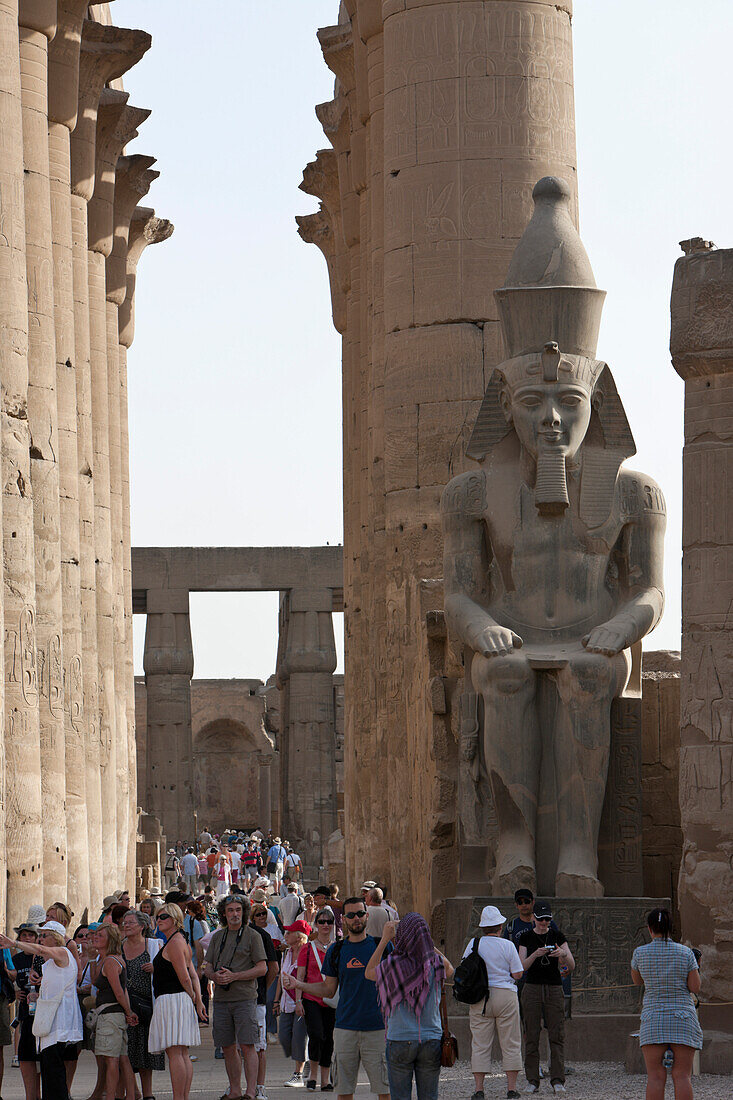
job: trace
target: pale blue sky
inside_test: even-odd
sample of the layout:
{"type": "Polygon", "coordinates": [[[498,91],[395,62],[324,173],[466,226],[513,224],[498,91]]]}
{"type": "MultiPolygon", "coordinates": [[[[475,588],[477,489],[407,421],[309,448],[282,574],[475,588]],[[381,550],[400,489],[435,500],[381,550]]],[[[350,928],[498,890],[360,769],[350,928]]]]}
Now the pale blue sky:
{"type": "MultiPolygon", "coordinates": [[[[156,155],[161,176],[145,202],[177,226],[171,241],[147,251],[140,264],[136,340],[129,357],[133,543],[140,545],[304,545],[342,542],[340,341],[332,327],[325,264],[318,250],[299,241],[293,217],[315,209],[315,201],[298,190],[303,166],[326,142],[312,108],[332,96],[333,78],[323,63],[314,31],[337,20],[337,0],[154,0],[116,0],[111,10],[117,24],[146,28],[153,34],[153,48],[125,80],[133,102],[153,112],[130,151],[156,155]]],[[[732,246],[729,53],[733,32],[731,0],[706,0],[696,7],[680,0],[575,0],[574,32],[581,231],[600,287],[608,292],[598,354],[611,364],[638,446],[632,465],[656,477],[667,495],[670,517],[667,545],[667,611],[648,648],[679,646],[681,505],[682,387],[669,362],[669,291],[679,240],[698,234],[732,246]]],[[[277,595],[197,597],[192,602],[196,676],[267,676],[274,670],[277,595]]]]}

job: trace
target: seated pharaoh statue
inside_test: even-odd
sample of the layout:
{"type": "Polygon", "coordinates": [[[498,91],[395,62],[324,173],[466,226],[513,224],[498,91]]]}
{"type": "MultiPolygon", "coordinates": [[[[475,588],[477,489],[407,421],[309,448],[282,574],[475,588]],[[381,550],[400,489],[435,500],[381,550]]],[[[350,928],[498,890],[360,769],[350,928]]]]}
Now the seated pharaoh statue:
{"type": "Polygon", "coordinates": [[[598,897],[604,893],[598,878],[598,838],[609,765],[611,705],[624,692],[631,669],[630,649],[655,627],[663,611],[663,540],[666,520],[663,494],[650,478],[621,466],[636,448],[609,366],[595,358],[604,292],[596,288],[590,262],[569,214],[569,190],[561,180],[547,176],[534,189],[535,212],[513,255],[505,286],[496,292],[507,357],[492,373],[466,453],[480,468],[453,478],[443,492],[445,610],[449,631],[463,645],[467,682],[483,700],[480,752],[497,824],[494,894],[505,897],[524,885],[536,891],[540,776],[551,769],[556,831],[555,896],[598,897]]]}

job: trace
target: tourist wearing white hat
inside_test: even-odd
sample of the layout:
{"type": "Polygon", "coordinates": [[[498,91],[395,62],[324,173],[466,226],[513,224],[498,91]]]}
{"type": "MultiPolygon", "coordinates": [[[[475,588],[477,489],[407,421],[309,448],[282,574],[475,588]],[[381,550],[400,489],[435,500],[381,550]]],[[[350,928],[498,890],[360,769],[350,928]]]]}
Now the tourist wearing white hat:
{"type": "Polygon", "coordinates": [[[491,1072],[491,1051],[495,1032],[497,1032],[502,1053],[502,1064],[507,1077],[507,1097],[514,1098],[520,1096],[516,1089],[517,1075],[522,1066],[520,1017],[516,981],[523,976],[524,971],[516,947],[512,941],[502,938],[502,931],[506,919],[496,906],[488,905],[482,910],[478,937],[470,940],[464,952],[463,959],[469,954],[476,942],[478,952],[486,966],[490,995],[485,999],[469,1006],[469,1018],[472,1041],[471,1065],[476,1088],[471,1100],[484,1100],[483,1084],[485,1075],[491,1072]]]}
{"type": "MultiPolygon", "coordinates": [[[[40,1056],[43,1095],[56,1100],[69,1100],[64,1058],[70,1048],[79,1043],[83,1036],[82,1018],[77,993],[78,968],[76,958],[65,944],[66,930],[60,922],[52,920],[45,922],[38,931],[38,941],[33,951],[45,959],[35,1013],[33,1032],[37,1037],[40,1056]]],[[[23,945],[5,936],[0,936],[0,947],[21,950],[23,945]]]]}

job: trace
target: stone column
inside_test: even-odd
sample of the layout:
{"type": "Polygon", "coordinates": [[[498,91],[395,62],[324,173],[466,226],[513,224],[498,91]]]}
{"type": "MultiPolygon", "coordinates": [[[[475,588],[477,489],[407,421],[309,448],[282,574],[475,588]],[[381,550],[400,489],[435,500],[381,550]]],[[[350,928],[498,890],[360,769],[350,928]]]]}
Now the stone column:
{"type": "MultiPolygon", "coordinates": [[[[137,264],[146,246],[166,240],[173,233],[173,225],[168,221],[155,217],[154,211],[148,208],[138,207],[133,211],[129,226],[126,257],[122,274],[125,284],[124,299],[119,308],[118,322],[120,343],[118,349],[119,389],[120,453],[122,503],[122,563],[124,596],[125,656],[125,693],[128,730],[131,734],[128,743],[130,754],[130,798],[131,814],[137,812],[137,764],[133,646],[130,502],[127,353],[134,337],[134,305],[137,264]]],[[[108,268],[108,293],[113,278],[108,268]]],[[[138,731],[139,735],[144,737],[144,731],[138,731]]],[[[132,849],[131,859],[136,855],[132,849]]]]}
{"type": "Polygon", "coordinates": [[[272,757],[257,753],[257,761],[259,769],[258,808],[258,824],[265,830],[271,827],[272,808],[271,801],[271,773],[272,757]]]}
{"type": "Polygon", "coordinates": [[[105,252],[87,251],[88,208],[95,186],[97,116],[100,97],[107,82],[120,76],[139,60],[152,42],[146,32],[125,30],[88,21],[83,24],[80,76],[79,122],[72,136],[72,219],[74,238],[75,337],[77,348],[78,433],[79,440],[82,621],[84,652],[96,652],[96,664],[85,664],[85,700],[96,698],[93,742],[88,758],[87,782],[94,785],[87,804],[97,803],[96,792],[99,788],[100,823],[95,835],[91,818],[89,823],[90,845],[97,845],[102,837],[102,853],[90,849],[92,866],[97,857],[106,877],[100,886],[103,892],[117,887],[117,839],[114,759],[110,760],[115,737],[113,615],[107,387],[105,252]],[[92,681],[92,669],[96,669],[96,683],[92,681]]]}
{"type": "Polygon", "coordinates": [[[733,601],[733,325],[733,249],[717,250],[708,242],[696,239],[681,243],[687,255],[676,262],[671,303],[671,348],[673,365],[685,383],[685,442],[683,454],[683,518],[680,803],[684,843],[679,885],[679,901],[683,939],[703,952],[705,1002],[713,1002],[701,1012],[703,1027],[733,1033],[733,954],[730,948],[730,914],[733,903],[733,788],[729,779],[733,771],[733,626],[730,611],[733,601]]]}
{"type": "Polygon", "coordinates": [[[66,766],[67,899],[77,913],[90,901],[90,878],[86,778],[87,722],[90,716],[84,712],[82,653],[78,446],[77,427],[77,377],[74,321],[73,242],[71,218],[70,135],[76,124],[78,104],[79,60],[82,24],[89,0],[59,0],[57,33],[49,45],[48,64],[49,163],[53,257],[54,311],[56,354],[56,391],[58,415],[58,454],[60,501],[61,587],[63,621],[65,762],[66,766]]]}
{"type": "Polygon", "coordinates": [[[190,626],[188,590],[148,590],[144,662],[147,697],[147,776],[146,807],[158,818],[171,845],[180,838],[186,843],[194,841],[193,758],[191,712],[191,681],[194,665],[190,626]]]}
{"type": "Polygon", "coordinates": [[[287,764],[282,829],[302,854],[304,862],[314,870],[322,865],[326,841],[337,826],[337,801],[335,775],[334,714],[332,675],[337,665],[332,616],[333,595],[330,589],[291,591],[284,663],[288,678],[287,764]]]}
{"type": "Polygon", "coordinates": [[[4,837],[7,875],[0,875],[0,913],[6,914],[9,925],[25,918],[28,906],[42,895],[42,862],[40,744],[35,644],[35,580],[27,407],[28,369],[28,320],[26,279],[22,120],[18,39],[18,0],[1,0],[0,5],[0,50],[4,62],[0,65],[0,212],[4,229],[0,236],[0,368],[2,372],[2,419],[1,423],[4,639],[4,696],[2,737],[0,743],[0,836],[4,837]]]}
{"type": "Polygon", "coordinates": [[[121,814],[118,810],[118,846],[121,860],[127,843],[124,874],[132,882],[135,868],[135,848],[129,826],[135,819],[137,807],[135,735],[134,717],[129,723],[127,674],[132,655],[127,652],[128,641],[132,645],[125,614],[124,557],[124,512],[122,491],[119,311],[126,295],[126,265],[130,220],[138,199],[143,196],[160,173],[149,170],[155,158],[137,155],[121,157],[117,160],[113,219],[113,246],[106,262],[108,389],[108,406],[110,441],[110,497],[112,533],[112,557],[116,611],[114,640],[116,721],[117,727],[117,774],[121,814]]]}
{"type": "Polygon", "coordinates": [[[48,138],[48,43],[56,32],[56,0],[20,0],[19,25],[23,133],[29,332],[28,422],[30,434],[30,459],[34,520],[36,623],[40,723],[44,894],[47,901],[66,896],[65,737],[63,705],[63,679],[58,415],[57,411],[53,271],[48,138]]]}
{"type": "MultiPolygon", "coordinates": [[[[105,357],[97,356],[97,366],[105,373],[99,377],[99,393],[104,388],[107,404],[109,479],[110,575],[112,607],[114,743],[112,753],[115,764],[107,781],[114,782],[117,800],[116,843],[118,881],[132,888],[132,878],[127,879],[128,852],[132,847],[131,821],[129,805],[130,778],[127,719],[124,706],[124,622],[121,563],[115,549],[120,540],[121,516],[117,506],[120,496],[116,488],[119,478],[119,402],[116,382],[118,345],[116,307],[105,301],[105,357]],[[114,408],[110,408],[109,394],[113,385],[116,399],[114,408]]],[[[100,97],[97,120],[95,185],[88,212],[89,249],[108,258],[112,251],[115,229],[115,202],[118,183],[117,168],[123,147],[137,135],[138,128],[150,112],[129,106],[127,93],[105,87],[100,97]]],[[[108,298],[105,258],[105,299],[108,298]]],[[[101,436],[98,432],[95,447],[99,447],[101,436]]],[[[143,158],[147,166],[153,158],[143,158]]],[[[134,726],[130,733],[134,738],[134,726]]]]}

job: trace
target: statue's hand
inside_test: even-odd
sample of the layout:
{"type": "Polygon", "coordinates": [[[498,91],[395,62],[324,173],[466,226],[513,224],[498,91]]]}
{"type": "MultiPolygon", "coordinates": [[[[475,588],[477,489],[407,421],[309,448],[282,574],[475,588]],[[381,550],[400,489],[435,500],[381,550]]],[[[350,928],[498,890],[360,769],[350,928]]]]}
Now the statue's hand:
{"type": "Polygon", "coordinates": [[[496,624],[481,630],[474,647],[478,653],[488,658],[508,655],[516,648],[521,648],[523,644],[523,639],[508,628],[496,624]]]}
{"type": "Polygon", "coordinates": [[[589,652],[598,653],[608,656],[614,656],[624,650],[629,644],[627,628],[608,622],[595,628],[582,638],[582,644],[589,652]]]}

